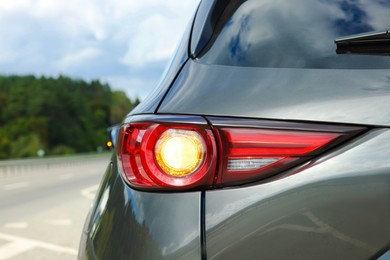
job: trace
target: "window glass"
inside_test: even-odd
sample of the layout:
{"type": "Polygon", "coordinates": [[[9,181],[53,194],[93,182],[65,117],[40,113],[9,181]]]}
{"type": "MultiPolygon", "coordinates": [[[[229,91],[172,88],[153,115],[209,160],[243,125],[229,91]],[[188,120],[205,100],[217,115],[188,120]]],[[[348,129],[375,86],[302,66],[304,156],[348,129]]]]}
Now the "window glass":
{"type": "Polygon", "coordinates": [[[294,0],[290,1],[282,0],[249,0],[244,2],[235,9],[228,18],[220,19],[224,24],[217,26],[217,30],[204,50],[198,56],[200,63],[236,66],[264,67],[301,68],[369,69],[390,68],[390,57],[386,56],[336,54],[336,48],[335,39],[351,35],[376,31],[385,31],[390,28],[390,1],[382,0],[294,0]]]}

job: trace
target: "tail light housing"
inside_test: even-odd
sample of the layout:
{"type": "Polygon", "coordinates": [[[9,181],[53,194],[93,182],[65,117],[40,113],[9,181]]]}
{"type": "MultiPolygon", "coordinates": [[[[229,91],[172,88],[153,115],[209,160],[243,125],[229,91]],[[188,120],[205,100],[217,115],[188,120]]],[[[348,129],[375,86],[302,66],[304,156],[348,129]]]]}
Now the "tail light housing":
{"type": "Polygon", "coordinates": [[[270,176],[276,171],[281,171],[317,154],[323,149],[320,149],[341,136],[339,133],[283,130],[272,129],[230,128],[222,127],[217,130],[219,135],[220,145],[222,153],[221,160],[223,170],[219,175],[217,183],[220,186],[228,184],[234,184],[243,183],[259,178],[265,178],[270,176]]]}
{"type": "Polygon", "coordinates": [[[167,190],[178,190],[200,188],[208,188],[212,187],[217,159],[215,138],[211,129],[203,118],[195,117],[163,117],[156,118],[148,116],[134,117],[132,121],[122,126],[120,130],[118,153],[119,164],[122,168],[122,173],[129,184],[136,188],[154,189],[159,188],[163,188],[167,190]]]}
{"type": "Polygon", "coordinates": [[[117,149],[118,166],[127,183],[135,188],[153,190],[195,190],[217,188],[252,183],[265,179],[310,160],[327,150],[365,130],[360,127],[307,124],[275,121],[232,119],[211,117],[207,118],[192,116],[170,116],[166,115],[158,116],[145,115],[143,116],[134,116],[124,123],[119,132],[119,145],[117,149]]]}

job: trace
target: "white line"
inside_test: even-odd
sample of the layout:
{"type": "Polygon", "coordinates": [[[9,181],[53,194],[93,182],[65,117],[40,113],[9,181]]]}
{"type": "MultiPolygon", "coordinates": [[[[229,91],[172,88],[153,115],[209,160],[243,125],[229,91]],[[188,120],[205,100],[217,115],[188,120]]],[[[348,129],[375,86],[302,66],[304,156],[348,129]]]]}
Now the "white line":
{"type": "MultiPolygon", "coordinates": [[[[11,235],[0,233],[0,239],[6,240],[14,243],[20,245],[26,245],[30,246],[30,248],[38,247],[56,252],[61,253],[63,253],[71,255],[77,255],[77,250],[73,248],[60,246],[58,245],[48,243],[36,240],[28,239],[11,235]]],[[[3,248],[11,244],[7,244],[5,245],[0,247],[0,253],[6,252],[3,248]]],[[[0,259],[4,259],[6,258],[1,258],[3,254],[0,254],[0,259]]]]}
{"type": "Polygon", "coordinates": [[[56,219],[54,220],[50,220],[49,223],[53,225],[64,226],[71,226],[73,223],[74,222],[70,219],[56,219]]]}
{"type": "Polygon", "coordinates": [[[29,183],[27,182],[19,182],[21,183],[17,183],[6,185],[3,186],[3,190],[11,190],[23,188],[29,186],[29,183]]]}
{"type": "Polygon", "coordinates": [[[24,229],[28,227],[28,223],[26,222],[12,222],[14,223],[9,223],[4,225],[5,228],[22,229],[24,229]]]}
{"type": "Polygon", "coordinates": [[[19,242],[11,242],[0,247],[0,260],[7,259],[17,255],[25,252],[34,248],[36,246],[35,245],[31,243],[19,242]]]}
{"type": "Polygon", "coordinates": [[[65,180],[72,179],[74,176],[70,174],[67,174],[59,176],[60,181],[61,180],[65,180]]]}
{"type": "Polygon", "coordinates": [[[81,194],[86,197],[90,199],[93,199],[95,195],[95,193],[96,193],[99,186],[100,185],[94,185],[94,186],[86,188],[82,190],[81,189],[81,194]]]}

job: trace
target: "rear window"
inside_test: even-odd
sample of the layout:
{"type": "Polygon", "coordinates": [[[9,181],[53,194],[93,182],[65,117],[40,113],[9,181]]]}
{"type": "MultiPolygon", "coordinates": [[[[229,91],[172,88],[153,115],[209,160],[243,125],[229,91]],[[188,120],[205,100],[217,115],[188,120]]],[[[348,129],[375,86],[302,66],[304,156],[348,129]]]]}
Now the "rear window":
{"type": "Polygon", "coordinates": [[[313,68],[336,69],[390,69],[390,57],[386,56],[336,54],[336,48],[335,39],[351,35],[376,31],[385,31],[390,28],[390,1],[383,0],[249,0],[239,4],[235,1],[231,1],[229,5],[234,5],[234,10],[228,6],[223,13],[212,38],[198,57],[200,63],[236,66],[285,68],[313,68]]]}

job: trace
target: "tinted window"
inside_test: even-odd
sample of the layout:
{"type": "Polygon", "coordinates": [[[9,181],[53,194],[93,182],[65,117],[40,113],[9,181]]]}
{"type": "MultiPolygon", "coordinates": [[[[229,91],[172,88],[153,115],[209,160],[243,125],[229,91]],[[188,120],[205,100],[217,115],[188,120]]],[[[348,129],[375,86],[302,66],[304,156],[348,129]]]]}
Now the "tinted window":
{"type": "Polygon", "coordinates": [[[231,1],[230,5],[236,4],[233,11],[228,6],[208,45],[199,56],[200,63],[215,64],[237,66],[268,67],[299,68],[328,68],[351,69],[390,68],[390,57],[386,56],[360,55],[337,55],[334,40],[338,38],[355,34],[377,31],[384,31],[390,28],[390,1],[380,0],[294,0],[290,1],[282,0],[248,0],[237,6],[237,1],[231,1]]]}

